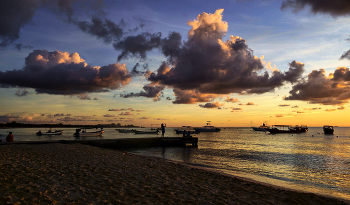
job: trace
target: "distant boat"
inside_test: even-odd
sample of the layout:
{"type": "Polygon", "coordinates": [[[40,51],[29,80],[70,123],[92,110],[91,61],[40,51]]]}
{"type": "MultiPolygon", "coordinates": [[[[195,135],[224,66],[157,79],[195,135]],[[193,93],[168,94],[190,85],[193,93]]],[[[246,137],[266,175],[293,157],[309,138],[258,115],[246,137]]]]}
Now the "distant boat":
{"type": "Polygon", "coordinates": [[[193,129],[198,132],[219,132],[221,129],[210,125],[210,122],[212,121],[207,121],[207,125],[202,127],[194,127],[193,129]]]}
{"type": "Polygon", "coordinates": [[[186,133],[190,132],[190,134],[198,134],[199,132],[195,130],[190,126],[182,126],[181,128],[175,129],[173,130],[177,133],[175,134],[183,134],[184,132],[186,133]]]}
{"type": "Polygon", "coordinates": [[[74,134],[75,137],[95,137],[102,136],[103,132],[104,132],[103,128],[100,128],[100,130],[92,132],[87,132],[87,129],[93,129],[91,128],[82,128],[80,129],[76,129],[76,132],[74,134]]]}
{"type": "Polygon", "coordinates": [[[63,131],[64,130],[59,130],[51,131],[51,129],[48,131],[43,133],[40,131],[36,133],[37,136],[48,135],[61,135],[63,131]]]}
{"type": "Polygon", "coordinates": [[[266,124],[264,122],[263,125],[259,127],[253,127],[251,128],[255,131],[260,131],[267,132],[268,130],[267,131],[268,126],[264,125],[266,124]]]}
{"type": "Polygon", "coordinates": [[[334,127],[332,126],[327,125],[323,126],[324,135],[325,134],[333,134],[334,132],[334,127]]]}
{"type": "Polygon", "coordinates": [[[301,129],[297,129],[294,127],[287,125],[274,125],[266,129],[272,134],[285,133],[300,133],[302,132],[301,129]]]}
{"type": "Polygon", "coordinates": [[[127,129],[114,129],[120,132],[121,133],[135,133],[136,130],[132,129],[131,130],[127,129]]]}
{"type": "Polygon", "coordinates": [[[135,130],[135,134],[158,134],[159,132],[159,130],[153,131],[139,131],[135,130]]]}

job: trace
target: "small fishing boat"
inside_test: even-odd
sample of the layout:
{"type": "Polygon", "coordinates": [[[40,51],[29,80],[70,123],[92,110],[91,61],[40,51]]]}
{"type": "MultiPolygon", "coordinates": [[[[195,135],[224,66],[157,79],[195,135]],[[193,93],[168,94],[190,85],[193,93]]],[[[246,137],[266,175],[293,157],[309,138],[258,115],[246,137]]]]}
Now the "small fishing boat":
{"type": "Polygon", "coordinates": [[[102,136],[103,132],[104,132],[103,128],[99,128],[101,129],[93,132],[87,132],[87,129],[93,129],[91,128],[79,128],[81,129],[76,129],[76,131],[73,135],[76,137],[97,137],[102,136]]]}
{"type": "Polygon", "coordinates": [[[296,128],[288,125],[274,125],[266,129],[272,134],[285,133],[300,133],[302,132],[301,129],[296,128]]]}
{"type": "Polygon", "coordinates": [[[63,131],[64,130],[58,130],[52,131],[51,129],[49,130],[48,131],[43,133],[44,132],[39,131],[35,134],[38,136],[47,135],[61,135],[63,131]]]}
{"type": "Polygon", "coordinates": [[[267,131],[268,126],[264,125],[266,124],[264,122],[263,125],[258,127],[253,127],[251,128],[255,131],[260,131],[267,132],[268,130],[267,131]]]}
{"type": "Polygon", "coordinates": [[[175,134],[181,134],[190,132],[190,134],[199,134],[199,132],[195,130],[190,126],[182,126],[181,128],[175,129],[173,130],[177,133],[175,134]]]}
{"type": "Polygon", "coordinates": [[[212,121],[207,121],[207,125],[202,127],[198,127],[192,128],[196,131],[199,132],[219,132],[221,129],[210,125],[210,122],[212,121]]]}
{"type": "Polygon", "coordinates": [[[327,125],[323,126],[323,128],[324,134],[334,134],[334,127],[332,126],[327,125]]]}
{"type": "Polygon", "coordinates": [[[121,133],[135,133],[136,130],[132,129],[131,130],[129,129],[114,129],[120,132],[121,133]]]}

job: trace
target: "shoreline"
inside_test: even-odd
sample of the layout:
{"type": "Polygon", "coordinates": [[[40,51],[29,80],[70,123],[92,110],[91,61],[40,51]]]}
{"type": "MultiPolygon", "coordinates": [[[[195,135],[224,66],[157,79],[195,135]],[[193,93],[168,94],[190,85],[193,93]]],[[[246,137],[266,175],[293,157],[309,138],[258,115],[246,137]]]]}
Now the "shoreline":
{"type": "Polygon", "coordinates": [[[2,185],[0,192],[2,196],[0,203],[44,203],[48,204],[59,203],[70,203],[155,204],[206,204],[210,203],[239,204],[350,204],[350,202],[342,199],[302,192],[259,182],[207,169],[159,158],[140,155],[131,153],[79,144],[67,144],[56,143],[52,144],[22,144],[7,146],[1,146],[0,170],[1,174],[0,181],[2,185]]]}

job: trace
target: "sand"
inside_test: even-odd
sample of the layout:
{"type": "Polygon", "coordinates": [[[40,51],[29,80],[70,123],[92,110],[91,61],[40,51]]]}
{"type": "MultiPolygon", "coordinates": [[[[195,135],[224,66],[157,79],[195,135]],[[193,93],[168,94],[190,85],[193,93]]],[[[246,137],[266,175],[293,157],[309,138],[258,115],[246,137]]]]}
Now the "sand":
{"type": "Polygon", "coordinates": [[[106,149],[79,144],[36,144],[0,145],[0,204],[71,204],[75,203],[82,204],[349,204],[338,199],[325,197],[314,194],[298,192],[252,182],[201,169],[195,168],[161,159],[136,155],[119,151],[106,149]]]}

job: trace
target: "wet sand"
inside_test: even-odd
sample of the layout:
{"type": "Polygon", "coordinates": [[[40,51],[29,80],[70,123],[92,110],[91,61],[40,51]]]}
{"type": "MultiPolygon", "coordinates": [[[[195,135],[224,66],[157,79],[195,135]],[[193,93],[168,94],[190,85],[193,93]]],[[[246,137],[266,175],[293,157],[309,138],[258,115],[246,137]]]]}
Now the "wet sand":
{"type": "Polygon", "coordinates": [[[12,203],[17,204],[69,204],[73,203],[88,204],[350,204],[347,202],[310,193],[303,193],[257,183],[242,179],[184,165],[161,159],[136,155],[119,151],[106,149],[79,144],[36,144],[0,145],[0,204],[12,203]]]}

